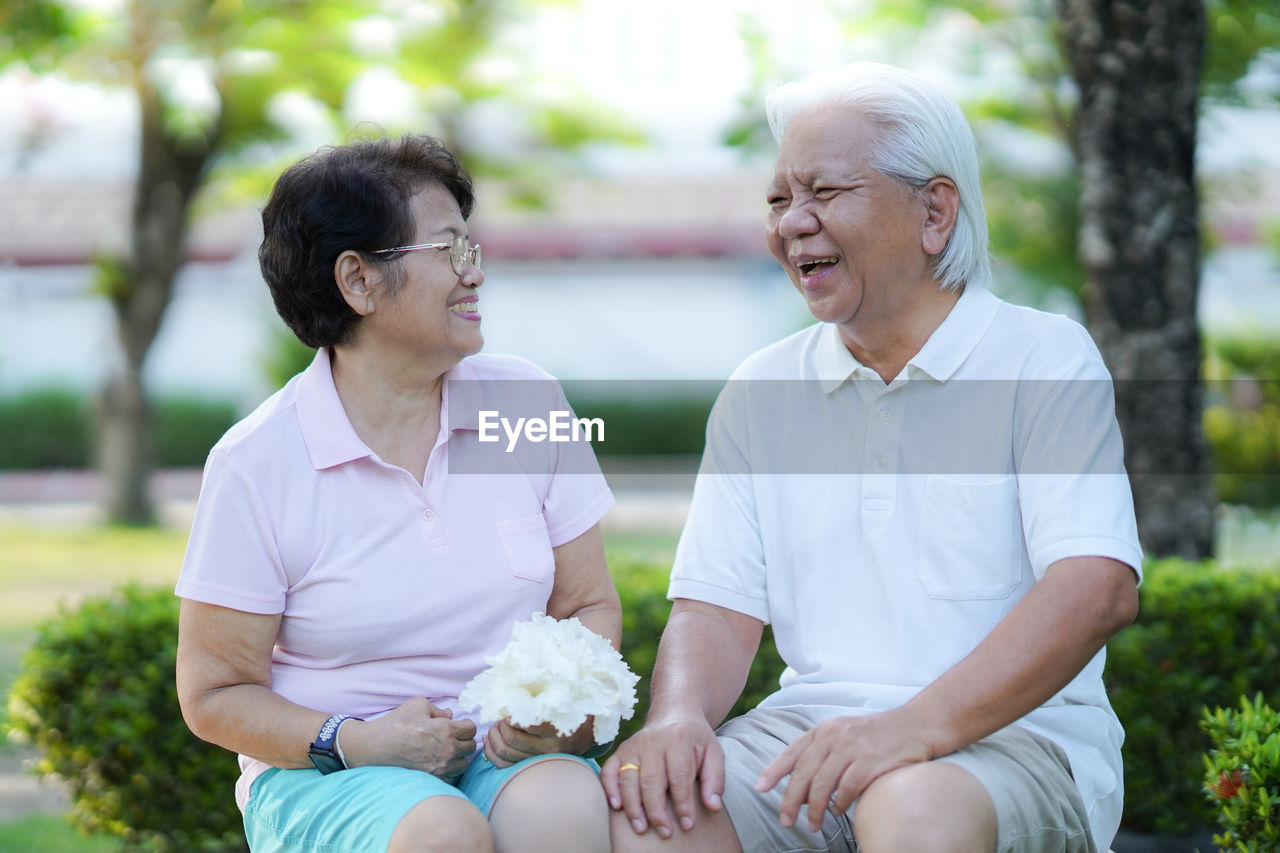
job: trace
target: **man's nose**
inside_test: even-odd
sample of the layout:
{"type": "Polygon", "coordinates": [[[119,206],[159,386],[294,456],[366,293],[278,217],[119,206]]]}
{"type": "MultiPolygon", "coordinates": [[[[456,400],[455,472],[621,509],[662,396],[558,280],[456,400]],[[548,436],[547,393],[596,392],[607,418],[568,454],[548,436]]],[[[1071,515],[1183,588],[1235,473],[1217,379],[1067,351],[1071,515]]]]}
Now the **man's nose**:
{"type": "Polygon", "coordinates": [[[778,221],[778,234],[785,239],[790,239],[813,234],[821,230],[821,223],[816,215],[807,202],[793,202],[791,206],[782,214],[778,221]]]}

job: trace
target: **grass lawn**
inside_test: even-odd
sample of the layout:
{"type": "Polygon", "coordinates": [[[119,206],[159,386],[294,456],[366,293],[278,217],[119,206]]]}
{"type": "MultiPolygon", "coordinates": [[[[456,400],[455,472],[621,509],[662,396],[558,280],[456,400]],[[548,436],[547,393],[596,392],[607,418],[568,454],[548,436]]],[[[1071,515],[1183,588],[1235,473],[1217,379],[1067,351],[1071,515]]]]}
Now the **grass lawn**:
{"type": "Polygon", "coordinates": [[[95,527],[83,529],[4,526],[0,528],[0,646],[0,690],[6,696],[19,667],[21,655],[33,637],[37,625],[56,614],[60,605],[72,605],[86,595],[103,592],[125,581],[172,585],[179,574],[187,532],[161,528],[145,529],[95,527]]]}
{"type": "Polygon", "coordinates": [[[108,853],[122,850],[120,841],[111,837],[86,835],[73,828],[62,816],[46,815],[34,815],[20,819],[0,824],[0,853],[108,853]]]}

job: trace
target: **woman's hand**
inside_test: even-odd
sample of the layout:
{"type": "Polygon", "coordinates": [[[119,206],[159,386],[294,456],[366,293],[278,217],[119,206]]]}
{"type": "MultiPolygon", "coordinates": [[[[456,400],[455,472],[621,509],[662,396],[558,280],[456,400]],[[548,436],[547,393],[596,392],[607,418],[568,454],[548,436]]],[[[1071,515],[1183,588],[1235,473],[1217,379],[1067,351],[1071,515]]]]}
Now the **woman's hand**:
{"type": "Polygon", "coordinates": [[[505,720],[500,720],[489,729],[485,744],[485,757],[497,767],[504,768],[528,758],[550,753],[565,753],[579,755],[588,750],[593,742],[593,721],[589,717],[586,722],[568,737],[559,736],[552,724],[543,724],[527,729],[516,726],[505,720]]]}
{"type": "Polygon", "coordinates": [[[470,720],[453,721],[451,711],[438,707],[423,697],[414,697],[384,716],[367,722],[351,721],[343,725],[339,735],[348,766],[381,765],[402,766],[425,771],[449,782],[455,782],[466,768],[469,757],[476,751],[476,725],[470,720]]]}

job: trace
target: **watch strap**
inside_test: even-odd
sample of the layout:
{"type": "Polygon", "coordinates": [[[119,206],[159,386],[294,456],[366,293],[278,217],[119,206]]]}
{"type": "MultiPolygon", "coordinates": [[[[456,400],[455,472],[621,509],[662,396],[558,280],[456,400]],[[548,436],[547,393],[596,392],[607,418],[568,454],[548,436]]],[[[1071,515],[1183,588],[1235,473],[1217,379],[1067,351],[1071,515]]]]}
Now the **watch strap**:
{"type": "Polygon", "coordinates": [[[314,742],[309,745],[308,754],[312,762],[320,773],[327,774],[347,769],[345,762],[337,748],[338,730],[344,722],[354,719],[359,722],[359,718],[344,714],[334,714],[325,721],[314,742]]]}
{"type": "Polygon", "coordinates": [[[597,759],[608,754],[614,747],[616,743],[616,738],[601,744],[595,744],[583,753],[581,757],[588,759],[597,759]]]}

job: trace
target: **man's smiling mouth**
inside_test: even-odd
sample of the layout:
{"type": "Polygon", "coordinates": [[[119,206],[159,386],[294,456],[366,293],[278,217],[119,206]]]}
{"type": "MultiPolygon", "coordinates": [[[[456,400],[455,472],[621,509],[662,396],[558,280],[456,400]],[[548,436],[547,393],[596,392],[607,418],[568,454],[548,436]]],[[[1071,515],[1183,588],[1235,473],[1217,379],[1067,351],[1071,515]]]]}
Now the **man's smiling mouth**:
{"type": "Polygon", "coordinates": [[[824,268],[838,263],[838,259],[834,257],[825,257],[806,260],[797,263],[797,267],[801,273],[807,276],[812,275],[824,268]]]}

